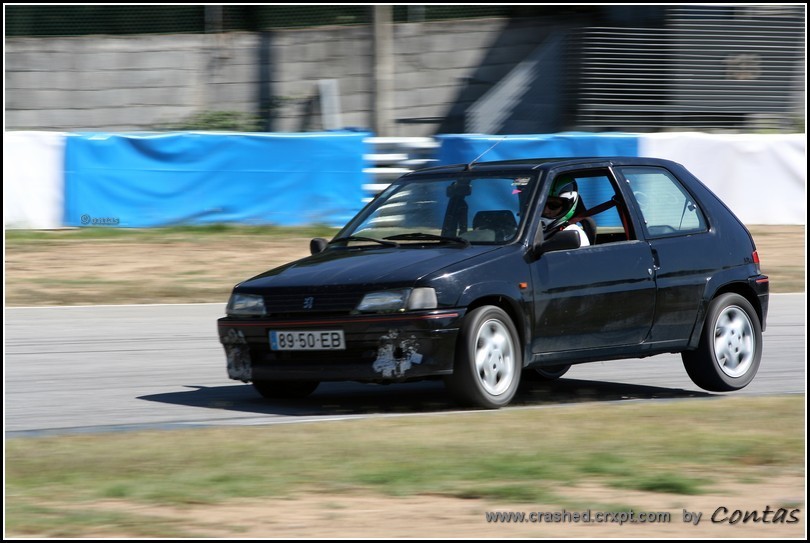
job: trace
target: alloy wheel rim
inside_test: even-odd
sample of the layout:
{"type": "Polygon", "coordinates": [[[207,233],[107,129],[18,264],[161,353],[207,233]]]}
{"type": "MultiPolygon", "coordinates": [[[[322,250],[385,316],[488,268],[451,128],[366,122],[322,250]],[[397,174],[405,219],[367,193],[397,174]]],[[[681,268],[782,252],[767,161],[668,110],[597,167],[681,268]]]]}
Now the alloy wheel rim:
{"type": "Polygon", "coordinates": [[[478,330],[475,346],[475,366],[477,378],[485,391],[491,395],[496,396],[503,394],[509,389],[514,379],[514,364],[515,348],[510,333],[504,324],[499,320],[492,319],[483,323],[478,330]]]}
{"type": "Polygon", "coordinates": [[[732,378],[738,378],[746,374],[753,363],[756,346],[755,341],[752,322],[746,312],[738,306],[728,306],[718,317],[715,325],[714,338],[714,352],[716,360],[724,374],[732,378]]]}

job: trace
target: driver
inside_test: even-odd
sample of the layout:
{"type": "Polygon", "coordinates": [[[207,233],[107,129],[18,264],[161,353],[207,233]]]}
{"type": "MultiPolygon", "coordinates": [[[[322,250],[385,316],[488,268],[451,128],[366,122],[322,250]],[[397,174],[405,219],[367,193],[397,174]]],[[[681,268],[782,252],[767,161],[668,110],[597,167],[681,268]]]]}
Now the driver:
{"type": "Polygon", "coordinates": [[[578,223],[569,224],[569,220],[574,216],[579,200],[578,190],[576,181],[568,179],[561,179],[556,181],[547,199],[543,213],[544,235],[548,237],[561,230],[574,230],[578,232],[580,240],[580,247],[589,246],[590,242],[583,228],[578,223]]]}

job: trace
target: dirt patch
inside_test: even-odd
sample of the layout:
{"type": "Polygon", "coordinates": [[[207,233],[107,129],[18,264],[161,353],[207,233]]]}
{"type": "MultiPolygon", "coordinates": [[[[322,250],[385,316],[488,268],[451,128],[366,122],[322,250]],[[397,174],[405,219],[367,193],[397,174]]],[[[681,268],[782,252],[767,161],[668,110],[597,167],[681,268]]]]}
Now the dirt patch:
{"type": "Polygon", "coordinates": [[[309,239],[297,238],[263,240],[257,236],[205,236],[195,241],[163,241],[71,240],[52,243],[15,244],[6,248],[6,305],[18,306],[222,302],[226,302],[233,286],[237,283],[267,270],[309,255],[309,239]]]}
{"type": "Polygon", "coordinates": [[[761,263],[763,273],[770,276],[770,284],[771,292],[804,292],[806,287],[806,270],[805,266],[806,244],[806,230],[804,226],[781,226],[755,226],[749,227],[756,244],[761,263]]]}
{"type": "MultiPolygon", "coordinates": [[[[309,255],[309,238],[230,234],[205,235],[195,239],[166,237],[146,240],[92,239],[66,239],[55,233],[51,239],[7,242],[5,255],[6,289],[6,306],[82,305],[99,304],[225,302],[234,284],[267,270],[309,255]]],[[[770,275],[771,292],[803,292],[805,288],[805,226],[752,226],[751,230],[757,245],[764,273],[770,275]]]]}
{"type": "MultiPolygon", "coordinates": [[[[143,515],[168,521],[176,528],[201,537],[246,539],[251,538],[567,538],[802,538],[805,534],[805,478],[798,476],[784,476],[756,484],[729,483],[712,494],[689,496],[622,490],[591,484],[555,490],[569,505],[512,503],[438,496],[417,496],[398,498],[376,495],[341,494],[337,495],[307,494],[288,499],[241,500],[210,506],[167,507],[115,501],[83,505],[81,509],[143,515]],[[524,513],[525,522],[487,522],[486,514],[497,513],[524,513]],[[574,522],[572,514],[587,512],[595,519],[598,513],[614,513],[607,522],[574,522]],[[641,513],[670,513],[669,519],[656,522],[638,522],[641,513]],[[736,511],[756,512],[758,520],[730,522],[736,511]],[[539,513],[560,513],[561,522],[536,522],[539,513]],[[685,518],[684,512],[701,515],[698,524],[685,518]],[[627,517],[631,510],[636,521],[618,522],[623,512],[627,517]],[[772,513],[764,516],[767,507],[772,513]]],[[[85,534],[95,537],[132,537],[126,530],[97,528],[85,534]]],[[[24,534],[29,536],[49,534],[24,534]]]]}

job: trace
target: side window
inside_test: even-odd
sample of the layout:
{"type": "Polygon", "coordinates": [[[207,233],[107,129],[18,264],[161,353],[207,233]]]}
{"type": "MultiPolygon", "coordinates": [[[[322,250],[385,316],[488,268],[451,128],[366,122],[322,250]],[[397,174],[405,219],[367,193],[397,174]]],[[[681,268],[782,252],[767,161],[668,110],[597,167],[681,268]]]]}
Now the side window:
{"type": "Polygon", "coordinates": [[[706,223],[703,214],[690,194],[683,188],[678,180],[669,172],[660,168],[646,167],[625,167],[620,170],[628,181],[643,216],[645,229],[649,237],[655,237],[706,231],[706,223]]]}
{"type": "MultiPolygon", "coordinates": [[[[580,226],[588,236],[591,245],[595,245],[636,239],[633,233],[631,222],[627,216],[626,207],[620,194],[617,190],[611,174],[606,170],[595,170],[568,172],[559,174],[552,179],[543,212],[543,218],[548,224],[550,211],[547,203],[557,195],[556,191],[572,182],[576,193],[575,208],[568,223],[572,221],[580,226]]],[[[556,228],[556,223],[552,221],[551,226],[556,228]]],[[[561,213],[566,216],[564,208],[561,213]]]]}
{"type": "MultiPolygon", "coordinates": [[[[616,192],[607,176],[584,177],[576,177],[577,182],[582,200],[584,209],[592,209],[599,205],[613,200],[616,196],[616,192]]],[[[623,230],[623,226],[619,212],[616,206],[614,205],[599,213],[593,215],[592,217],[598,227],[603,229],[604,232],[618,232],[623,230]]]]}

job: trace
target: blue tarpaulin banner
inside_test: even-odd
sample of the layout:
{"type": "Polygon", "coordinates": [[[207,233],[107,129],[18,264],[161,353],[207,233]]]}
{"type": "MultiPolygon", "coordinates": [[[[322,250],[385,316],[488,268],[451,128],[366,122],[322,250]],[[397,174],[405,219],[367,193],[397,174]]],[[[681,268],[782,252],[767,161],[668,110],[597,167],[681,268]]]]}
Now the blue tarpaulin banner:
{"type": "Polygon", "coordinates": [[[72,134],[67,137],[65,149],[65,206],[64,221],[67,226],[89,226],[150,227],[189,224],[229,223],[291,225],[320,224],[343,225],[362,207],[363,185],[366,181],[363,171],[367,134],[355,132],[239,134],[184,132],[161,134],[72,134]]]}
{"type": "Polygon", "coordinates": [[[440,143],[437,159],[440,165],[465,164],[473,161],[482,162],[530,158],[592,157],[607,156],[638,156],[638,134],[604,133],[571,133],[527,135],[491,135],[475,134],[441,135],[435,137],[440,143]]]}

